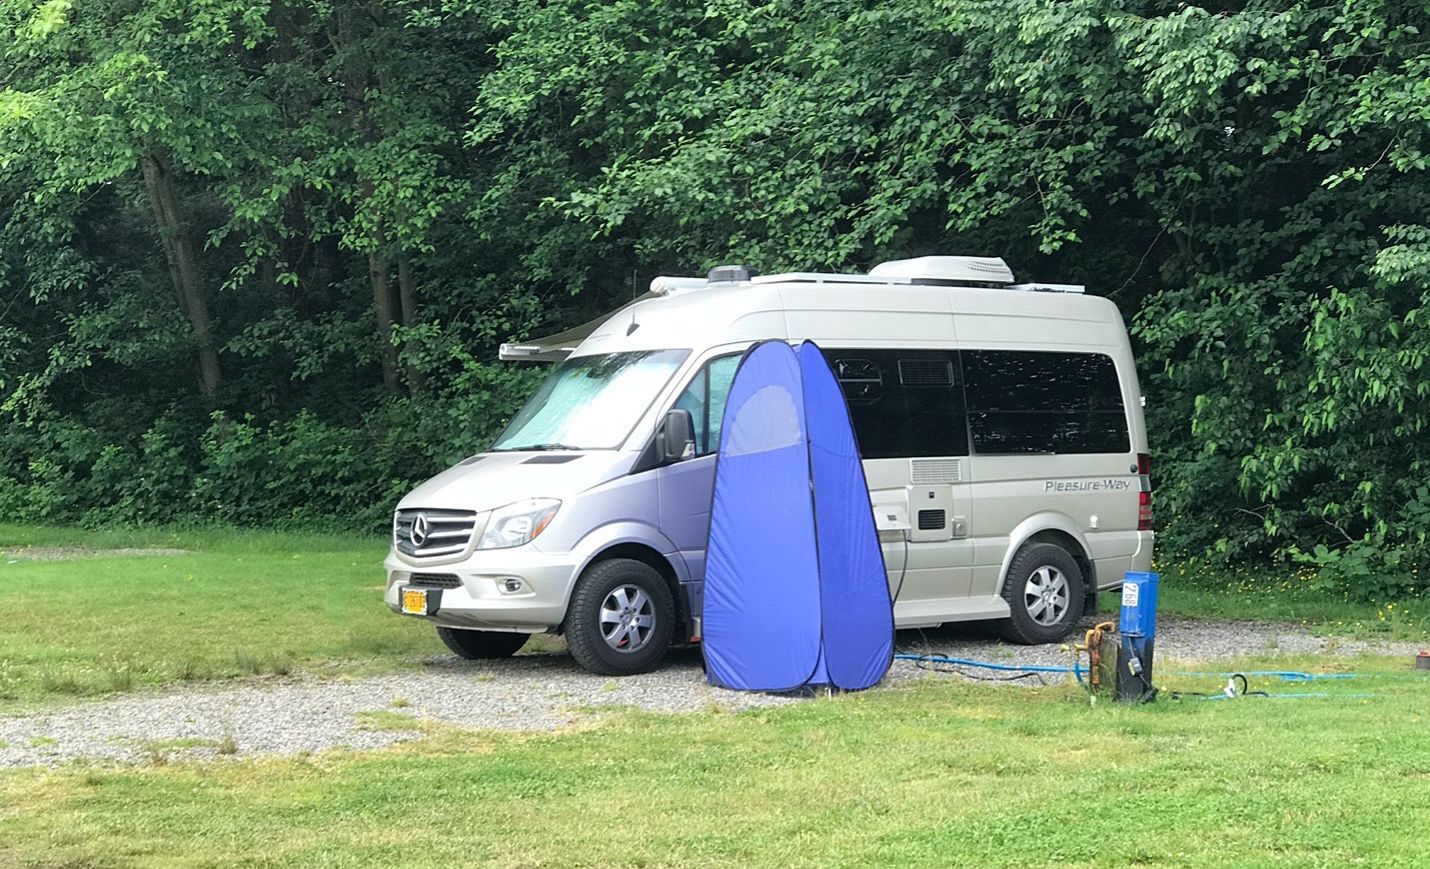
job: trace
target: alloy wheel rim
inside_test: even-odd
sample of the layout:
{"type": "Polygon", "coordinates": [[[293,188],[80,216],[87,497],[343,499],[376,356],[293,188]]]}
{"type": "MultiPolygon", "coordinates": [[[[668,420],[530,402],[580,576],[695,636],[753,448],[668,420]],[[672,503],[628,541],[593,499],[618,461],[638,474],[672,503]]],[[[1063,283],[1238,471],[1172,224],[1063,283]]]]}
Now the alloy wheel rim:
{"type": "Polygon", "coordinates": [[[1024,596],[1025,607],[1030,618],[1039,625],[1050,626],[1057,624],[1068,610],[1069,600],[1069,586],[1065,576],[1056,566],[1044,565],[1031,572],[1025,585],[1024,596]]]}
{"type": "Polygon", "coordinates": [[[610,592],[603,601],[600,612],[600,629],[606,644],[615,651],[623,653],[633,653],[647,645],[655,627],[654,605],[650,596],[636,585],[626,584],[617,587],[610,592]]]}

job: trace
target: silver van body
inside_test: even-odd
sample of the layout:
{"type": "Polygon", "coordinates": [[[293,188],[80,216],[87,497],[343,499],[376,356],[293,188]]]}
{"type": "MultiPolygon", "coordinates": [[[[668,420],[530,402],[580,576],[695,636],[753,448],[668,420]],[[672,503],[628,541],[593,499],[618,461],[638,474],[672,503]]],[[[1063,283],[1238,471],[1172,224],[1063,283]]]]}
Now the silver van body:
{"type": "MultiPolygon", "coordinates": [[[[673,591],[680,639],[698,639],[705,552],[722,395],[741,353],[760,339],[813,340],[827,353],[851,403],[900,629],[975,619],[1008,619],[1021,590],[1004,590],[1015,555],[1037,542],[1061,547],[1075,560],[1083,595],[1118,584],[1125,571],[1150,569],[1152,550],[1147,437],[1132,353],[1122,318],[1112,302],[1067,286],[1016,284],[1000,259],[935,257],[883,264],[868,275],[789,274],[717,281],[658,278],[650,295],[616,312],[589,331],[502,349],[504,358],[567,358],[563,365],[599,367],[609,359],[638,358],[653,368],[582,426],[600,435],[583,444],[514,443],[511,426],[496,445],[418,486],[398,504],[387,567],[387,605],[402,612],[401,589],[419,583],[441,588],[439,608],[424,617],[442,628],[531,633],[566,629],[574,589],[592,566],[612,557],[644,562],[658,571],[673,591]],[[679,460],[660,459],[660,429],[677,403],[694,407],[698,442],[679,460]],[[1090,398],[1070,400],[1046,381],[1066,376],[1089,387],[1090,398]],[[924,413],[924,394],[946,403],[924,413]],[[926,443],[946,453],[917,454],[926,443]],[[886,411],[895,401],[908,417],[886,411]]],[[[543,411],[529,406],[512,426],[543,411]]]]}

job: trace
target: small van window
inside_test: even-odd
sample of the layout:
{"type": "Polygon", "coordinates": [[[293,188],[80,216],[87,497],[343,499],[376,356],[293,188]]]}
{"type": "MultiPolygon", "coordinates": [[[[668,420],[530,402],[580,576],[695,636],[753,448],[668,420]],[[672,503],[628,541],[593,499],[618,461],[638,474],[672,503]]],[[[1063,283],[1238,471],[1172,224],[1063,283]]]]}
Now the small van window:
{"type": "Polygon", "coordinates": [[[1112,358],[1104,354],[1032,351],[966,350],[961,352],[972,444],[976,453],[997,454],[1062,453],[1070,454],[1123,453],[1130,451],[1126,415],[1116,369],[1112,358]]]}
{"type": "Polygon", "coordinates": [[[741,354],[733,354],[712,359],[702,367],[674,404],[674,408],[691,411],[694,424],[696,455],[701,456],[715,452],[718,448],[718,440],[728,395],[741,354]]]}
{"type": "Polygon", "coordinates": [[[968,455],[968,442],[957,354],[951,351],[915,350],[825,350],[825,354],[846,396],[862,459],[909,457],[959,456],[968,455]]]}

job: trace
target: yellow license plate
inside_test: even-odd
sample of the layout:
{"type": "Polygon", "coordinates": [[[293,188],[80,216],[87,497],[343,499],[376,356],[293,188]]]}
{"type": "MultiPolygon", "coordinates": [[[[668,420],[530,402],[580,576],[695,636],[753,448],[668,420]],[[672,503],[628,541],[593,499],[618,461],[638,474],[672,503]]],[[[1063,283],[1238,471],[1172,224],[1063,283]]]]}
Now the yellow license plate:
{"type": "Polygon", "coordinates": [[[428,594],[426,589],[417,589],[408,587],[401,590],[401,608],[403,613],[422,615],[428,615],[428,594]]]}

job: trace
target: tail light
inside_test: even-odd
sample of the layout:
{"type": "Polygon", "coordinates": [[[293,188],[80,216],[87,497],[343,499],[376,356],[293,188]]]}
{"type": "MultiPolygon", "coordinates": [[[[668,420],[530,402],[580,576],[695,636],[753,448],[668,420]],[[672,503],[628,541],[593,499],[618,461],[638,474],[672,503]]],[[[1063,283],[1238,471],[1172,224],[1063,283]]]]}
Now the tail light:
{"type": "Polygon", "coordinates": [[[1137,530],[1142,531],[1152,530],[1152,521],[1151,468],[1150,453],[1137,453],[1137,469],[1140,479],[1140,485],[1137,530]]]}

